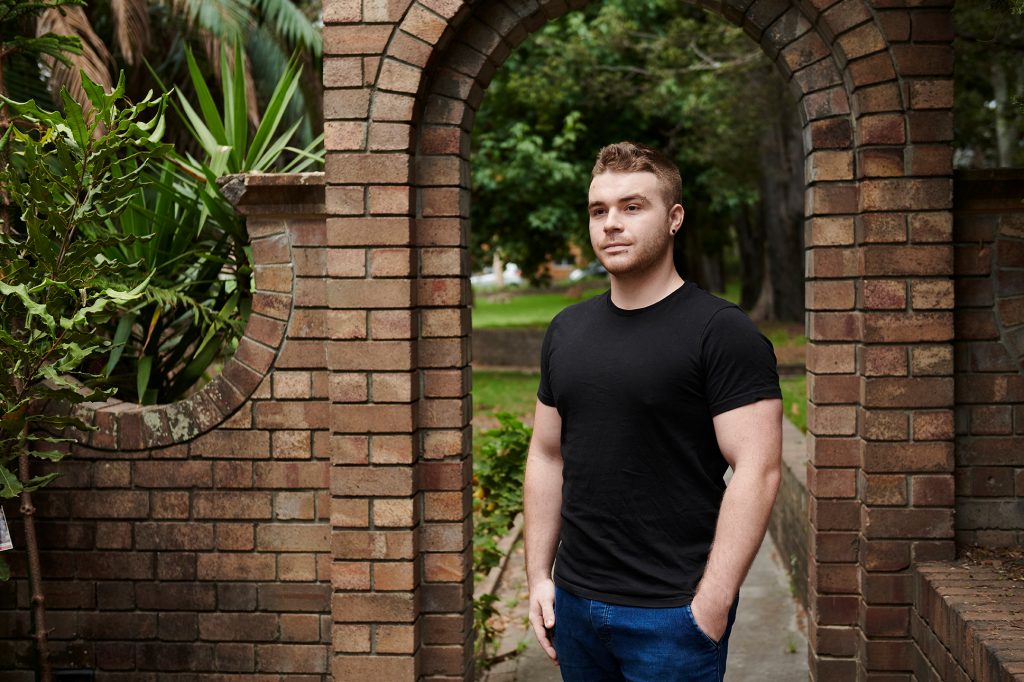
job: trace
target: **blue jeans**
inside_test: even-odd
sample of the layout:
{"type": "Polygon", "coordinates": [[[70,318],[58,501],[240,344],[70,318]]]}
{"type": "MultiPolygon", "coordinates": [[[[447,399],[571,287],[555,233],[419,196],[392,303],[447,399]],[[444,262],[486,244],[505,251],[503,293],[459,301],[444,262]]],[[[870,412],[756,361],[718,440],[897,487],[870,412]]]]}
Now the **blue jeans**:
{"type": "Polygon", "coordinates": [[[556,587],[554,642],[562,677],[565,682],[722,682],[725,673],[728,641],[735,618],[737,603],[730,609],[727,629],[720,642],[712,641],[697,625],[689,606],[661,608],[644,608],[615,605],[579,597],[556,587]]]}

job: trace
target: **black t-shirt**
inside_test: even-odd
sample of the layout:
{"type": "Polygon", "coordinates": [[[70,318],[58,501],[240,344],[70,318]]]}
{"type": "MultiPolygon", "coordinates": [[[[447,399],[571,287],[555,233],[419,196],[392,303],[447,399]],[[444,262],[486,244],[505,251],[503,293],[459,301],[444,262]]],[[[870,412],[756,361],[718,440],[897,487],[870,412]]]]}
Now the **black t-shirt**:
{"type": "Polygon", "coordinates": [[[681,606],[690,602],[704,569],[715,530],[728,465],[719,450],[711,417],[762,399],[781,397],[773,347],[740,309],[688,282],[663,299],[642,309],[626,310],[615,307],[608,292],[563,310],[551,323],[544,341],[538,397],[542,403],[557,408],[562,420],[561,453],[563,459],[562,520],[554,577],[560,588],[582,597],[631,606],[681,606]]]}

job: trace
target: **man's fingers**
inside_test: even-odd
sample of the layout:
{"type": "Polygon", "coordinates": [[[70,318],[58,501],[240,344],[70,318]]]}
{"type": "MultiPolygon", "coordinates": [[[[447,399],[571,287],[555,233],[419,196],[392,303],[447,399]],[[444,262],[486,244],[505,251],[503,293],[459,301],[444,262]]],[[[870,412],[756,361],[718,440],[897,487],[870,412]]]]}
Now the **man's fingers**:
{"type": "Polygon", "coordinates": [[[555,617],[553,607],[553,600],[541,600],[541,606],[544,626],[547,628],[552,628],[555,624],[555,617]]]}
{"type": "Polygon", "coordinates": [[[549,617],[553,627],[554,621],[553,611],[549,604],[547,605],[541,605],[541,613],[534,608],[531,609],[530,617],[530,621],[537,639],[542,648],[552,661],[557,663],[557,654],[549,635],[549,626],[545,624],[549,617]],[[543,611],[547,611],[547,615],[543,615],[543,611]]]}

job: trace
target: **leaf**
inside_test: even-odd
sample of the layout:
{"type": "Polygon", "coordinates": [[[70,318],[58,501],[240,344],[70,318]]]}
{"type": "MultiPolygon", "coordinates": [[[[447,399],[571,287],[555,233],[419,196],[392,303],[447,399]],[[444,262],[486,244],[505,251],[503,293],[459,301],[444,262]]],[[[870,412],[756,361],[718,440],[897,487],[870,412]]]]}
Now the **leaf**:
{"type": "Polygon", "coordinates": [[[0,557],[0,582],[5,582],[10,579],[11,575],[10,567],[2,557],[0,557]]]}
{"type": "Polygon", "coordinates": [[[139,359],[137,367],[137,395],[141,397],[145,395],[147,386],[148,386],[152,369],[153,359],[153,355],[145,355],[139,359]]]}
{"type": "Polygon", "coordinates": [[[44,475],[34,477],[25,482],[23,489],[27,492],[32,492],[44,487],[62,475],[61,472],[52,472],[44,475]]]}
{"type": "MultiPolygon", "coordinates": [[[[52,461],[59,461],[65,457],[67,453],[56,450],[31,450],[29,453],[31,456],[52,461]]],[[[67,440],[66,438],[61,440],[67,440]]]]}
{"type": "Polygon", "coordinates": [[[17,497],[23,489],[22,485],[15,475],[4,466],[0,464],[0,497],[5,498],[10,498],[17,497]]]}
{"type": "Polygon", "coordinates": [[[103,372],[105,376],[109,377],[114,368],[116,367],[122,355],[136,318],[135,315],[130,314],[122,317],[119,321],[112,342],[110,356],[103,372]]]}

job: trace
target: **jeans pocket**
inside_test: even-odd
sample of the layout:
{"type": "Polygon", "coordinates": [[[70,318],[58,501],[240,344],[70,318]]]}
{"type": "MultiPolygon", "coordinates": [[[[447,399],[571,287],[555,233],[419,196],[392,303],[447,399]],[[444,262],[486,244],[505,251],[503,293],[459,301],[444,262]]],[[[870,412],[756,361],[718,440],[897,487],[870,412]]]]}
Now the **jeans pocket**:
{"type": "Polygon", "coordinates": [[[720,648],[720,643],[716,641],[704,632],[696,621],[690,605],[686,605],[684,608],[685,612],[692,627],[700,637],[716,650],[720,648]]]}

